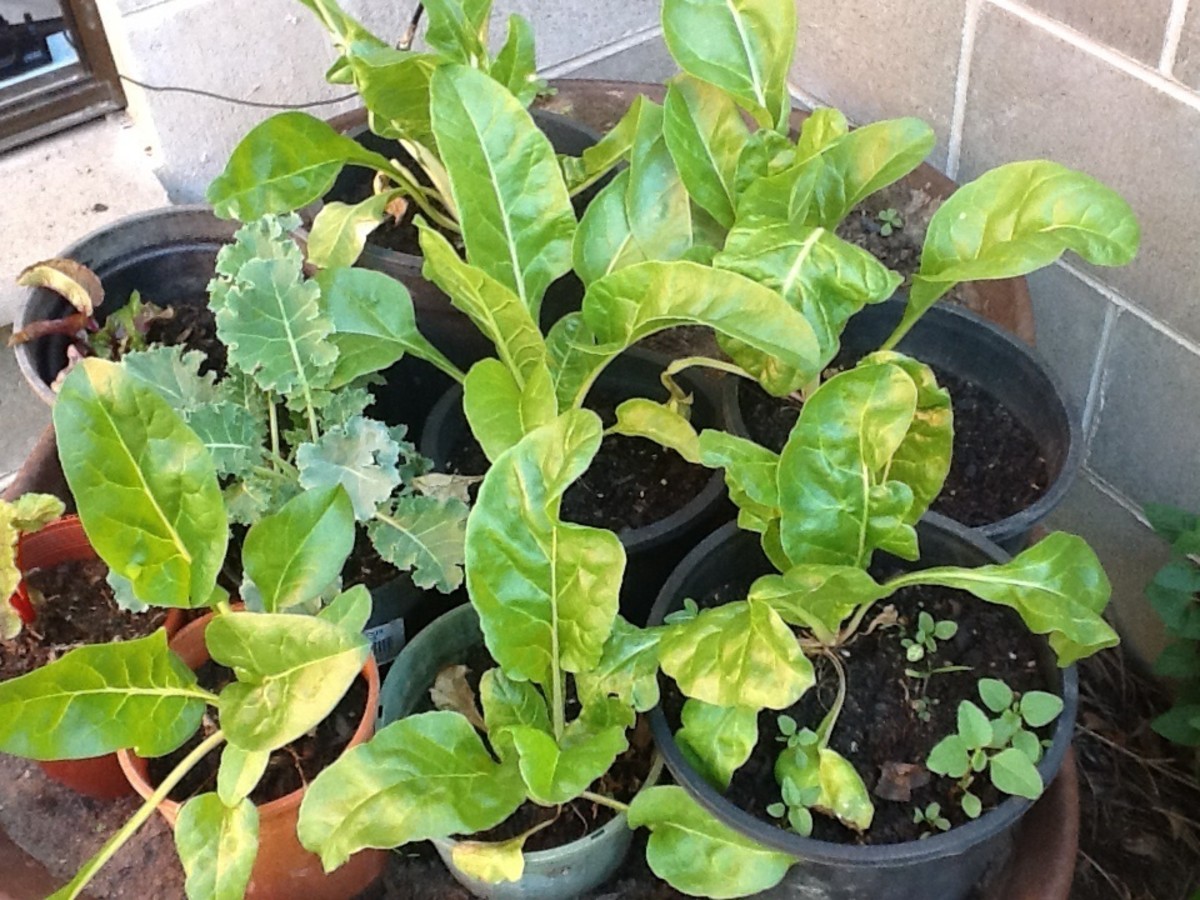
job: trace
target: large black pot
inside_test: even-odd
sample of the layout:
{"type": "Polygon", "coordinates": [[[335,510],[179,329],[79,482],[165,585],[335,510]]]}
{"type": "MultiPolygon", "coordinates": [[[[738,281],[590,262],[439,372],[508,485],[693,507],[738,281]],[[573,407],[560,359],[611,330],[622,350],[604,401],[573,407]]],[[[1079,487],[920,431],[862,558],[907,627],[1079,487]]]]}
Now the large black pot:
{"type": "MultiPolygon", "coordinates": [[[[687,504],[662,520],[643,527],[623,530],[618,535],[626,552],[627,564],[621,592],[621,614],[636,624],[644,623],[657,593],[667,576],[702,536],[729,514],[722,473],[713,473],[700,493],[690,499],[687,504]]],[[[670,361],[661,355],[634,349],[621,355],[601,373],[596,384],[622,397],[645,397],[665,401],[667,394],[659,377],[670,361]]],[[[440,471],[467,433],[468,425],[462,409],[462,390],[457,385],[441,397],[426,423],[420,449],[440,471]]],[[[685,372],[676,378],[682,387],[693,395],[692,422],[698,428],[721,428],[719,394],[705,375],[692,375],[685,372]]]]}
{"type": "MultiPolygon", "coordinates": [[[[973,313],[957,307],[939,305],[929,309],[899,344],[897,350],[947,371],[986,390],[1031,432],[1045,460],[1051,480],[1045,492],[1031,505],[1010,516],[972,529],[976,534],[1016,553],[1027,544],[1031,532],[1063,499],[1076,478],[1083,458],[1082,423],[1055,374],[1033,349],[1007,331],[973,313]]],[[[900,321],[906,301],[897,299],[865,308],[852,318],[842,338],[842,346],[856,358],[879,348],[900,321]]],[[[734,433],[749,437],[741,406],[742,379],[726,378],[722,399],[724,414],[734,433]]]]}
{"type": "MultiPolygon", "coordinates": [[[[221,247],[232,240],[239,223],[217,219],[205,204],[162,208],[129,216],[96,230],[63,250],[59,255],[85,265],[99,277],[105,292],[103,304],[96,310],[96,319],[102,323],[109,314],[127,304],[131,292],[138,290],[145,299],[162,306],[207,304],[207,285],[214,275],[216,256],[221,247]]],[[[55,401],[50,386],[66,364],[67,337],[52,334],[16,347],[18,366],[35,393],[49,404],[55,401]]],[[[67,302],[49,289],[27,289],[14,326],[14,332],[35,321],[57,318],[73,310],[67,302]]]]}
{"type": "MultiPolygon", "coordinates": [[[[974,821],[925,839],[902,844],[864,846],[815,840],[776,827],[733,805],[689,764],[675,740],[661,706],[650,713],[653,736],[675,780],[721,822],[755,841],[797,859],[780,886],[763,896],[808,900],[963,900],[973,888],[998,874],[1008,857],[1019,819],[1031,806],[1030,801],[1013,796],[974,821]]],[[[763,554],[756,534],[739,530],[732,522],[710,535],[683,560],[664,586],[650,616],[650,624],[659,624],[687,598],[705,597],[712,589],[744,575],[752,577],[774,571],[763,554]]],[[[922,554],[918,568],[939,565],[975,566],[1007,561],[1008,556],[1001,548],[944,517],[929,513],[917,526],[922,554]]],[[[1046,786],[1054,780],[1070,745],[1078,703],[1078,682],[1075,667],[1059,669],[1047,642],[1039,662],[1040,670],[1065,702],[1050,745],[1038,768],[1046,786]]]]}

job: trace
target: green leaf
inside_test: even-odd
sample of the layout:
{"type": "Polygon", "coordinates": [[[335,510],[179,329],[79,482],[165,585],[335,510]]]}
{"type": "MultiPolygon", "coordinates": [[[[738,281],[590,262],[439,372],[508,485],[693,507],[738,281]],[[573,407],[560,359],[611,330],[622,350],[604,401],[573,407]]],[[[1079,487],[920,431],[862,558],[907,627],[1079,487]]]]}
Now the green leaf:
{"type": "Polygon", "coordinates": [[[970,753],[963,739],[957,734],[952,734],[938,742],[929,753],[925,764],[930,771],[953,778],[962,778],[970,768],[970,753]]]}
{"type": "Polygon", "coordinates": [[[815,743],[805,744],[790,744],[777,758],[774,770],[776,780],[783,789],[783,796],[789,806],[796,805],[788,800],[796,795],[806,799],[802,806],[835,818],[845,826],[859,832],[867,831],[874,817],[874,808],[867,788],[849,761],[834,751],[815,743]]]}
{"type": "Polygon", "coordinates": [[[684,71],[725,91],[749,109],[761,126],[786,133],[791,105],[786,84],[794,48],[796,25],[795,5],[786,0],[664,0],[662,15],[664,39],[672,56],[684,71]]]}
{"type": "Polygon", "coordinates": [[[1191,747],[1200,747],[1200,703],[1178,703],[1166,712],[1152,720],[1151,724],[1154,731],[1171,741],[1182,746],[1191,747]]]}
{"type": "Polygon", "coordinates": [[[352,266],[362,253],[369,235],[386,217],[386,206],[401,194],[396,190],[373,195],[355,204],[333,201],[326,202],[313,220],[307,246],[308,259],[311,264],[322,268],[352,266]]]}
{"type": "MultiPolygon", "coordinates": [[[[629,155],[637,129],[637,124],[643,114],[643,105],[654,102],[639,93],[620,120],[595,144],[583,150],[579,158],[564,156],[559,158],[571,194],[576,195],[594,184],[629,155]]],[[[623,197],[625,192],[623,187],[618,193],[623,197]]],[[[595,204],[597,196],[588,207],[595,204]]],[[[578,234],[575,242],[578,250],[578,234]]]]}
{"type": "Polygon", "coordinates": [[[381,509],[367,526],[368,535],[380,556],[402,571],[410,570],[413,583],[424,589],[434,588],[443,593],[451,593],[461,585],[463,578],[464,546],[467,506],[458,500],[410,494],[399,498],[385,511],[381,509]]]}
{"type": "Polygon", "coordinates": [[[359,632],[364,630],[371,616],[373,601],[370,591],[364,584],[356,584],[339,594],[317,614],[318,618],[332,623],[350,632],[359,632]]]}
{"type": "Polygon", "coordinates": [[[485,477],[466,529],[466,564],[468,591],[480,615],[481,626],[490,654],[510,677],[547,686],[557,679],[559,668],[574,672],[588,671],[598,663],[618,609],[618,593],[626,557],[617,536],[605,530],[559,522],[558,511],[564,491],[580,476],[595,455],[601,441],[600,419],[590,411],[574,410],[526,435],[520,443],[497,459],[485,477]]]}
{"type": "Polygon", "coordinates": [[[905,439],[914,417],[918,396],[916,385],[901,368],[891,365],[869,365],[846,371],[828,380],[809,397],[781,455],[779,478],[782,547],[793,564],[811,563],[865,567],[876,548],[910,559],[916,557],[916,538],[908,519],[913,493],[904,483],[886,479],[890,460],[905,439]]]}
{"type": "Polygon", "coordinates": [[[226,551],[228,532],[224,506],[212,461],[204,446],[158,393],[122,371],[118,365],[87,358],[75,366],[61,388],[53,412],[60,461],[90,542],[109,567],[132,582],[137,599],[160,606],[195,608],[208,604],[226,551]]]}
{"type": "Polygon", "coordinates": [[[964,793],[960,801],[961,807],[966,815],[972,819],[978,818],[982,812],[982,802],[978,797],[968,791],[964,793]]]}
{"type": "Polygon", "coordinates": [[[398,467],[399,446],[384,425],[373,420],[357,417],[344,426],[328,429],[315,444],[303,444],[297,449],[296,457],[300,484],[307,490],[324,489],[341,485],[349,496],[357,520],[366,521],[374,516],[379,506],[386,502],[400,482],[398,467]]]}
{"type": "Polygon", "coordinates": [[[1200,645],[1193,641],[1177,641],[1164,649],[1154,662],[1153,670],[1155,674],[1163,677],[1183,680],[1200,677],[1200,645]]]}
{"type": "Polygon", "coordinates": [[[571,268],[571,249],[576,223],[567,189],[552,146],[517,99],[489,77],[473,69],[452,65],[439,68],[434,74],[431,86],[433,130],[448,175],[470,262],[513,291],[536,319],[546,287],[571,268]]]}
{"type": "Polygon", "coordinates": [[[327,871],[342,865],[354,852],[367,847],[392,848],[414,841],[484,831],[504,821],[525,799],[525,789],[516,766],[496,764],[473,727],[461,714],[438,711],[411,716],[382,729],[371,740],[348,751],[310,784],[300,807],[298,835],[302,844],[320,857],[327,871]]]}
{"type": "Polygon", "coordinates": [[[748,226],[740,224],[730,232],[724,250],[714,258],[714,266],[742,274],[781,294],[793,308],[803,314],[815,331],[822,361],[827,363],[835,357],[840,345],[840,336],[848,320],[868,303],[877,303],[887,299],[901,282],[901,277],[889,270],[866,251],[843,240],[824,228],[814,228],[795,222],[756,222],[748,226]]]}
{"type": "Polygon", "coordinates": [[[731,500],[740,509],[739,526],[748,530],[765,531],[768,523],[780,516],[777,479],[779,464],[779,455],[749,440],[707,428],[700,435],[701,463],[710,468],[723,468],[731,500]]]}
{"type": "Polygon", "coordinates": [[[525,859],[522,851],[528,835],[523,834],[512,839],[500,842],[456,841],[451,849],[451,856],[454,866],[471,877],[490,884],[519,881],[524,872],[525,859]]]}
{"type": "Polygon", "coordinates": [[[1133,260],[1141,237],[1136,219],[1128,204],[1117,194],[1089,176],[1046,160],[1011,163],[994,169],[955,191],[933,216],[926,232],[919,272],[914,276],[904,317],[886,346],[892,346],[931,305],[960,281],[1020,277],[1053,262],[1070,249],[1093,265],[1118,266],[1133,260]]]}
{"type": "Polygon", "coordinates": [[[627,810],[630,828],[645,826],[651,831],[647,846],[647,861],[654,873],[677,889],[689,894],[715,898],[731,898],[745,896],[769,889],[781,881],[794,860],[785,854],[767,849],[717,821],[677,786],[657,786],[641,790],[635,797],[627,810]]]}
{"type": "Polygon", "coordinates": [[[886,596],[888,592],[865,571],[856,567],[807,564],[793,567],[781,575],[766,575],[755,581],[749,590],[749,599],[766,601],[788,624],[810,628],[823,643],[833,644],[842,625],[856,610],[886,596]]]}
{"type": "Polygon", "coordinates": [[[1094,553],[1080,537],[1056,531],[1005,564],[985,566],[973,569],[939,568],[920,570],[897,580],[907,583],[936,584],[968,591],[981,599],[1016,610],[1028,628],[1036,634],[1047,634],[1061,666],[1066,666],[1081,658],[1118,643],[1120,639],[1101,616],[1111,593],[1110,583],[1094,553]]]}
{"type": "Polygon", "coordinates": [[[467,315],[495,346],[500,359],[521,384],[530,374],[530,370],[546,364],[546,343],[532,314],[515,293],[479,268],[463,262],[446,239],[418,218],[421,248],[425,259],[423,274],[449,296],[452,304],[467,315]]]}
{"type": "Polygon", "coordinates": [[[577,691],[585,703],[594,703],[600,696],[615,696],[638,712],[647,712],[659,702],[658,671],[658,649],[661,636],[665,630],[661,627],[637,628],[618,615],[598,663],[591,669],[578,673],[575,680],[577,691]]]}
{"type": "Polygon", "coordinates": [[[217,796],[226,807],[235,807],[250,795],[260,781],[270,759],[270,753],[266,751],[247,751],[227,742],[223,749],[217,777],[217,796]]]}
{"type": "Polygon", "coordinates": [[[711,705],[695,699],[687,699],[683,706],[681,716],[682,726],[675,736],[676,742],[691,764],[697,768],[715,788],[723,792],[727,790],[733,775],[749,758],[758,741],[757,708],[743,706],[725,707],[711,705]]]}
{"type": "Polygon", "coordinates": [[[472,432],[489,460],[493,461],[510,448],[516,445],[525,434],[553,420],[558,412],[548,369],[540,365],[530,369],[524,388],[519,385],[510,370],[497,359],[488,358],[478,361],[470,370],[464,383],[463,401],[464,411],[472,432]]]}
{"type": "Polygon", "coordinates": [[[1200,517],[1177,507],[1161,504],[1148,503],[1144,506],[1143,511],[1150,525],[1154,531],[1169,542],[1174,543],[1182,537],[1185,533],[1194,532],[1200,529],[1200,517]]]}
{"type": "Polygon", "coordinates": [[[580,221],[573,244],[573,265],[576,274],[586,286],[616,270],[647,260],[642,247],[635,240],[625,200],[629,189],[631,173],[626,169],[616,174],[610,183],[603,188],[589,204],[580,221]]]}
{"type": "Polygon", "coordinates": [[[256,586],[266,612],[274,613],[316,598],[336,580],[354,545],[354,511],[348,494],[338,485],[307,491],[290,500],[278,513],[266,517],[250,528],[245,538],[242,557],[245,574],[256,586]]]}
{"type": "Polygon", "coordinates": [[[517,13],[509,16],[505,42],[495,57],[489,73],[492,78],[507,88],[523,106],[528,107],[546,87],[547,83],[538,76],[533,29],[526,18],[517,13]]]}
{"type": "Polygon", "coordinates": [[[752,600],[729,603],[703,611],[692,621],[671,626],[661,639],[659,655],[662,670],[676,681],[685,695],[717,706],[784,709],[796,702],[816,682],[812,666],[803,653],[790,629],[768,603],[752,600]]]}
{"type": "Polygon", "coordinates": [[[568,802],[577,797],[610,769],[617,756],[628,747],[624,723],[596,727],[582,716],[569,724],[560,743],[556,743],[553,736],[540,728],[526,725],[509,726],[504,732],[514,745],[519,757],[519,767],[531,799],[542,805],[554,805],[568,802]]]}
{"type": "Polygon", "coordinates": [[[131,352],[122,356],[121,365],[125,371],[158,391],[177,412],[188,413],[217,402],[216,375],[213,371],[201,376],[199,369],[206,360],[205,354],[196,350],[186,351],[183,345],[154,346],[146,350],[131,352]]]}
{"type": "Polygon", "coordinates": [[[0,683],[0,752],[38,760],[79,759],[104,755],[120,749],[132,749],[140,756],[159,756],[173,751],[195,732],[204,713],[206,693],[197,687],[194,674],[168,649],[165,632],[160,629],[148,637],[109,644],[80,647],[28,674],[0,683]]]}
{"type": "Polygon", "coordinates": [[[549,734],[551,730],[550,718],[545,699],[536,687],[530,682],[515,681],[509,678],[498,668],[493,668],[483,674],[479,691],[489,738],[502,761],[517,760],[516,749],[508,729],[514,726],[523,726],[549,734]]]}
{"type": "Polygon", "coordinates": [[[621,403],[616,410],[617,422],[609,429],[609,433],[645,438],[677,453],[689,463],[700,464],[699,436],[687,418],[668,406],[645,398],[632,398],[621,403]]]}
{"type": "Polygon", "coordinates": [[[363,269],[338,268],[325,270],[316,276],[324,305],[333,324],[333,332],[329,338],[339,350],[330,386],[335,388],[343,386],[364,375],[382,370],[408,353],[430,363],[452,377],[462,377],[457,368],[421,334],[417,327],[411,296],[402,283],[382,273],[363,269]]]}
{"type": "Polygon", "coordinates": [[[735,179],[738,160],[749,133],[733,100],[722,91],[704,82],[682,75],[669,82],[664,105],[663,133],[676,167],[692,198],[726,228],[732,227],[734,220],[735,179]]]}
{"type": "Polygon", "coordinates": [[[1027,756],[1032,763],[1037,764],[1042,757],[1043,751],[1042,744],[1035,733],[1022,729],[1014,734],[1011,739],[1012,746],[1027,756]]]}
{"type": "Polygon", "coordinates": [[[222,401],[193,410],[186,422],[208,451],[218,476],[244,477],[263,459],[266,436],[264,421],[244,406],[222,401]]]}
{"type": "Polygon", "coordinates": [[[814,109],[802,125],[799,138],[796,145],[797,161],[804,161],[820,154],[849,133],[849,125],[843,113],[835,108],[827,107],[819,107],[814,109]]]}
{"type": "Polygon", "coordinates": [[[487,48],[488,24],[492,4],[490,0],[431,0],[423,4],[428,22],[425,38],[427,44],[454,62],[486,70],[488,61],[487,48]]]}
{"type": "Polygon", "coordinates": [[[964,700],[959,703],[957,714],[957,733],[968,749],[975,749],[989,746],[993,739],[993,731],[990,721],[984,712],[971,701],[964,700]]]}
{"type": "Polygon", "coordinates": [[[1040,691],[1029,691],[1022,695],[1020,702],[1020,713],[1022,718],[1030,727],[1039,728],[1047,725],[1059,716],[1063,709],[1063,699],[1051,693],[1040,691]]]}
{"type": "Polygon", "coordinates": [[[382,137],[426,143],[432,140],[432,127],[430,119],[430,87],[433,73],[442,61],[438,56],[398,50],[388,47],[355,42],[348,49],[345,56],[346,66],[369,113],[369,124],[372,131],[382,137]]]}
{"type": "Polygon", "coordinates": [[[1009,748],[992,757],[989,762],[989,772],[991,780],[997,789],[1004,793],[1036,800],[1041,796],[1044,786],[1040,775],[1034,765],[1026,754],[1015,748],[1009,748]]]}
{"type": "Polygon", "coordinates": [[[981,678],[978,683],[978,689],[981,697],[988,709],[995,713],[1002,713],[1012,705],[1014,698],[1012,690],[1001,680],[989,678],[981,678]]]}
{"type": "Polygon", "coordinates": [[[390,167],[387,159],[362,147],[321,120],[306,113],[293,111],[275,114],[248,132],[232,153],[224,171],[210,184],[206,196],[218,217],[248,221],[269,214],[277,214],[295,211],[322,197],[332,186],[343,166],[348,163],[387,171],[390,167]]]}
{"type": "Polygon", "coordinates": [[[560,406],[571,406],[580,400],[604,364],[623,349],[663,329],[685,324],[701,324],[779,360],[803,374],[807,383],[818,371],[818,347],[811,327],[801,314],[792,309],[778,294],[739,275],[684,261],[662,262],[644,262],[617,271],[591,284],[584,297],[582,311],[584,321],[599,345],[570,368],[555,372],[560,406]]]}
{"type": "Polygon", "coordinates": [[[186,877],[185,891],[189,900],[241,900],[250,881],[251,871],[258,852],[259,824],[258,809],[249,801],[244,799],[229,807],[214,793],[206,793],[189,799],[180,809],[175,828],[175,842],[186,877]]]}
{"type": "Polygon", "coordinates": [[[1200,604],[1195,597],[1200,588],[1200,567],[1187,560],[1173,560],[1159,570],[1145,590],[1146,596],[1162,620],[1169,634],[1178,637],[1194,640],[1200,639],[1200,604]]]}
{"type": "Polygon", "coordinates": [[[681,258],[694,243],[693,225],[690,198],[669,151],[663,132],[663,108],[647,100],[642,106],[630,155],[629,177],[626,186],[624,204],[630,231],[630,240],[641,258],[647,260],[673,260],[681,258]]]}
{"type": "Polygon", "coordinates": [[[867,197],[915,170],[932,150],[936,142],[936,135],[927,123],[915,118],[901,118],[872,123],[856,129],[827,145],[817,160],[820,170],[806,219],[807,224],[835,228],[857,204],[867,197]]]}
{"type": "Polygon", "coordinates": [[[206,628],[205,639],[214,661],[233,668],[238,679],[221,690],[219,707],[221,724],[230,742],[247,751],[267,751],[282,747],[309,731],[329,715],[358,676],[371,648],[364,636],[317,617],[277,614],[234,612],[215,617],[206,628]]]}
{"type": "Polygon", "coordinates": [[[218,336],[227,347],[229,364],[252,376],[261,389],[282,394],[309,397],[314,389],[328,384],[338,350],[328,340],[333,329],[330,320],[323,314],[319,301],[320,290],[316,283],[304,281],[300,266],[289,260],[254,260],[241,267],[238,283],[229,289],[223,306],[216,314],[218,336]]]}

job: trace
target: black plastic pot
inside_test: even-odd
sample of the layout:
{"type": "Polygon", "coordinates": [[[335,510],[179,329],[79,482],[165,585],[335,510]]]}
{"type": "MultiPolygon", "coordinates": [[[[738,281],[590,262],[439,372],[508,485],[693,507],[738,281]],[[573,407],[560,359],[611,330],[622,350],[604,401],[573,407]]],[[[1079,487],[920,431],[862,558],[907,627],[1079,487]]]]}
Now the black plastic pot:
{"type": "MultiPolygon", "coordinates": [[[[618,535],[628,557],[620,602],[622,615],[636,624],[644,623],[657,593],[667,576],[702,536],[730,514],[722,474],[715,471],[703,489],[684,506],[664,519],[644,527],[622,530],[618,535]]],[[[646,397],[663,401],[668,394],[658,378],[669,362],[665,356],[635,349],[621,355],[601,373],[596,384],[623,397],[646,397]]],[[[425,426],[420,450],[440,470],[467,433],[468,425],[462,409],[462,390],[457,385],[440,398],[425,426]]],[[[707,376],[683,373],[676,380],[693,395],[692,422],[698,428],[721,427],[719,394],[707,376]]]]}
{"type": "MultiPolygon", "coordinates": [[[[1051,480],[1045,492],[1030,506],[1001,520],[972,528],[975,533],[1015,553],[1027,545],[1031,531],[1064,499],[1082,464],[1083,446],[1081,421],[1055,374],[1034,350],[1015,336],[977,315],[957,307],[938,305],[927,311],[896,349],[947,371],[986,390],[1031,432],[1043,455],[1051,480]]],[[[877,350],[901,319],[905,300],[896,299],[865,308],[850,321],[841,344],[856,357],[877,350]]],[[[722,399],[724,414],[733,433],[749,437],[740,402],[742,379],[725,378],[722,399]]]]}
{"type": "MultiPolygon", "coordinates": [[[[129,216],[94,231],[58,254],[89,267],[100,279],[105,291],[104,303],[95,311],[99,322],[125,305],[134,290],[160,306],[207,304],[207,286],[214,274],[216,256],[221,246],[232,241],[238,223],[217,219],[205,204],[162,208],[129,216]]],[[[67,338],[53,334],[16,347],[18,366],[35,393],[49,404],[55,401],[50,386],[66,364],[67,338]]],[[[56,318],[72,309],[66,301],[48,289],[26,289],[13,331],[35,321],[56,318]]]]}
{"type": "MultiPolygon", "coordinates": [[[[650,713],[652,731],[660,752],[677,783],[721,822],[761,844],[793,856],[797,861],[779,887],[768,893],[769,897],[827,900],[964,900],[975,886],[986,883],[1005,865],[1019,819],[1032,805],[1027,799],[1012,797],[974,821],[923,840],[900,844],[865,846],[819,841],[786,831],[743,811],[720,794],[690,765],[676,743],[661,706],[650,713]]],[[[773,571],[762,552],[757,534],[741,531],[732,522],[713,533],[687,556],[666,582],[651,613],[650,624],[659,624],[687,598],[702,598],[714,588],[744,575],[750,577],[773,571]]],[[[999,547],[940,515],[929,514],[917,525],[922,555],[920,567],[939,565],[975,566],[1008,560],[1008,555],[999,547]]],[[[1070,744],[1078,703],[1078,682],[1075,668],[1059,669],[1047,643],[1038,666],[1065,701],[1050,746],[1037,768],[1047,786],[1055,779],[1070,744]]]]}

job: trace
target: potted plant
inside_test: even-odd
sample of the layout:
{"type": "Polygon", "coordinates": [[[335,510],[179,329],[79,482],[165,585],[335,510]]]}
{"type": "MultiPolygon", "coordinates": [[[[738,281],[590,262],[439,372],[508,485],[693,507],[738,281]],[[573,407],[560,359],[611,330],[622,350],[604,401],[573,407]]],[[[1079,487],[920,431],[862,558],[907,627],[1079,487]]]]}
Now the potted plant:
{"type": "Polygon", "coordinates": [[[766,889],[786,878],[791,888],[837,899],[887,890],[889,897],[964,897],[998,859],[1008,830],[1053,777],[1070,740],[1075,694],[1072,662],[1118,641],[1101,616],[1111,588],[1094,555],[1078,537],[1055,532],[1007,563],[1002,551],[937,518],[917,525],[950,467],[950,399],[923,363],[881,351],[814,389],[781,455],[729,434],[702,432],[702,453],[724,458],[742,526],[760,534],[756,553],[750,533],[725,529],[699,547],[665,587],[652,620],[661,670],[675,682],[654,718],[656,737],[680,786],[649,789],[631,805],[630,822],[652,828],[648,857],[654,871],[681,889],[707,896],[738,896],[766,889]],[[721,866],[703,864],[717,855],[679,823],[685,813],[691,828],[726,853],[721,866]]]}
{"type": "MultiPolygon", "coordinates": [[[[353,544],[354,513],[351,498],[340,485],[307,491],[249,529],[242,564],[256,588],[263,613],[234,609],[216,581],[229,539],[229,523],[215,467],[205,445],[158,393],[111,363],[85,359],[66,380],[54,411],[63,469],[94,547],[135,596],[161,607],[211,610],[213,615],[180,632],[178,648],[190,644],[187,661],[171,650],[163,631],[138,639],[79,648],[30,674],[0,684],[0,750],[35,759],[71,759],[129,750],[145,758],[177,753],[159,783],[146,789],[146,802],[59,894],[78,897],[94,874],[191,772],[224,745],[209,767],[216,786],[189,798],[177,812],[176,841],[186,873],[188,897],[235,896],[276,896],[301,887],[308,896],[335,897],[361,890],[383,868],[382,856],[360,861],[357,886],[324,880],[319,873],[296,871],[281,885],[264,883],[271,859],[295,842],[294,831],[271,829],[250,798],[261,778],[293,755],[284,749],[325,720],[361,678],[377,685],[377,674],[362,628],[370,613],[370,595],[361,585],[340,591],[337,578],[353,544]],[[194,673],[203,651],[230,671],[194,673]]],[[[372,687],[359,696],[357,740],[370,731],[372,687]]]]}
{"type": "Polygon", "coordinates": [[[29,337],[16,345],[17,365],[36,395],[53,404],[57,379],[70,362],[79,355],[90,355],[89,346],[102,345],[119,330],[149,330],[150,343],[187,342],[195,350],[212,340],[212,322],[206,319],[206,284],[212,279],[217,251],[231,240],[236,226],[216,218],[206,206],[171,206],[129,216],[85,236],[62,251],[57,259],[31,266],[22,273],[20,283],[27,288],[14,324],[14,334],[29,337]],[[103,332],[81,346],[78,335],[90,331],[93,325],[103,332]],[[126,310],[131,298],[144,302],[136,312],[126,310]],[[171,314],[148,316],[155,309],[167,309],[171,314]],[[60,324],[46,328],[47,321],[60,324]]]}

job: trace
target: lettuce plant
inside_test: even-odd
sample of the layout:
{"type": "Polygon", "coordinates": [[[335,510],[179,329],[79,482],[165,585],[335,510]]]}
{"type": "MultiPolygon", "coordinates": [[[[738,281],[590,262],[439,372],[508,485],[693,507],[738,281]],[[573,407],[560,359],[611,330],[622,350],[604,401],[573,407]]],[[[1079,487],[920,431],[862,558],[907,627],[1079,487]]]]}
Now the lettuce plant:
{"type": "MultiPolygon", "coordinates": [[[[329,267],[312,279],[304,278],[302,253],[287,233],[297,219],[268,217],[240,228],[233,243],[221,249],[209,295],[219,338],[227,349],[229,372],[219,380],[214,372],[201,375],[202,353],[165,346],[127,355],[121,364],[129,374],[157,390],[200,438],[221,477],[231,519],[242,524],[254,524],[300,493],[343,485],[356,517],[381,557],[401,570],[411,569],[417,586],[450,592],[460,585],[465,505],[423,477],[429,465],[404,438],[405,426],[390,427],[365,415],[372,376],[409,352],[461,380],[462,374],[417,331],[411,300],[404,286],[379,272],[329,267]]],[[[242,586],[243,599],[257,606],[258,586],[251,579],[242,586]]],[[[120,594],[153,603],[154,597],[123,589],[120,594]]]]}
{"type": "Polygon", "coordinates": [[[302,493],[249,528],[242,563],[257,588],[263,612],[234,612],[216,579],[227,546],[229,522],[214,463],[204,444],[160,394],[113,363],[85,359],[66,380],[54,411],[61,462],[84,526],[100,557],[141,596],[156,606],[216,610],[204,637],[213,660],[232,668],[237,679],[216,694],[206,690],[168,645],[162,629],[145,638],[79,648],[30,674],[0,684],[0,751],[39,760],[81,759],[128,749],[149,758],[173,752],[196,733],[211,707],[221,728],[201,741],[159,785],[153,795],[55,897],[77,898],[97,871],[120,848],[201,758],[222,748],[217,791],[191,798],[181,808],[175,833],[190,899],[243,896],[257,851],[258,815],[248,797],[263,775],[270,753],[310,731],[333,710],[369,658],[369,643],[361,633],[370,613],[370,595],[362,585],[338,591],[339,572],[353,545],[355,516],[350,495],[337,483],[302,493]],[[316,615],[296,615],[307,608],[320,609],[316,615]]]}
{"type": "Polygon", "coordinates": [[[35,620],[36,612],[25,589],[22,572],[18,564],[17,551],[20,536],[38,531],[63,514],[64,506],[61,500],[51,495],[31,493],[23,495],[12,502],[0,500],[0,598],[5,598],[0,603],[0,640],[11,640],[21,633],[23,625],[35,620]]]}
{"type": "Polygon", "coordinates": [[[435,0],[422,4],[428,23],[425,36],[428,52],[394,48],[341,9],[336,0],[299,0],[319,18],[333,38],[339,56],[326,75],[331,83],[353,85],[367,109],[372,132],[401,143],[420,169],[415,172],[399,161],[366,149],[319,119],[300,111],[276,114],[251,130],[236,147],[224,172],[211,184],[207,196],[218,215],[250,221],[267,214],[291,213],[319,199],[329,190],[345,164],[376,171],[374,194],[359,203],[328,202],[315,218],[309,241],[310,261],[319,266],[350,265],[357,259],[370,232],[390,215],[398,217],[410,202],[447,233],[458,234],[470,228],[470,209],[459,208],[451,196],[432,125],[433,109],[447,102],[433,95],[433,73],[444,65],[469,66],[502,87],[525,107],[547,86],[537,75],[533,35],[528,21],[520,15],[510,15],[506,42],[493,58],[488,49],[491,0],[435,0]]]}

